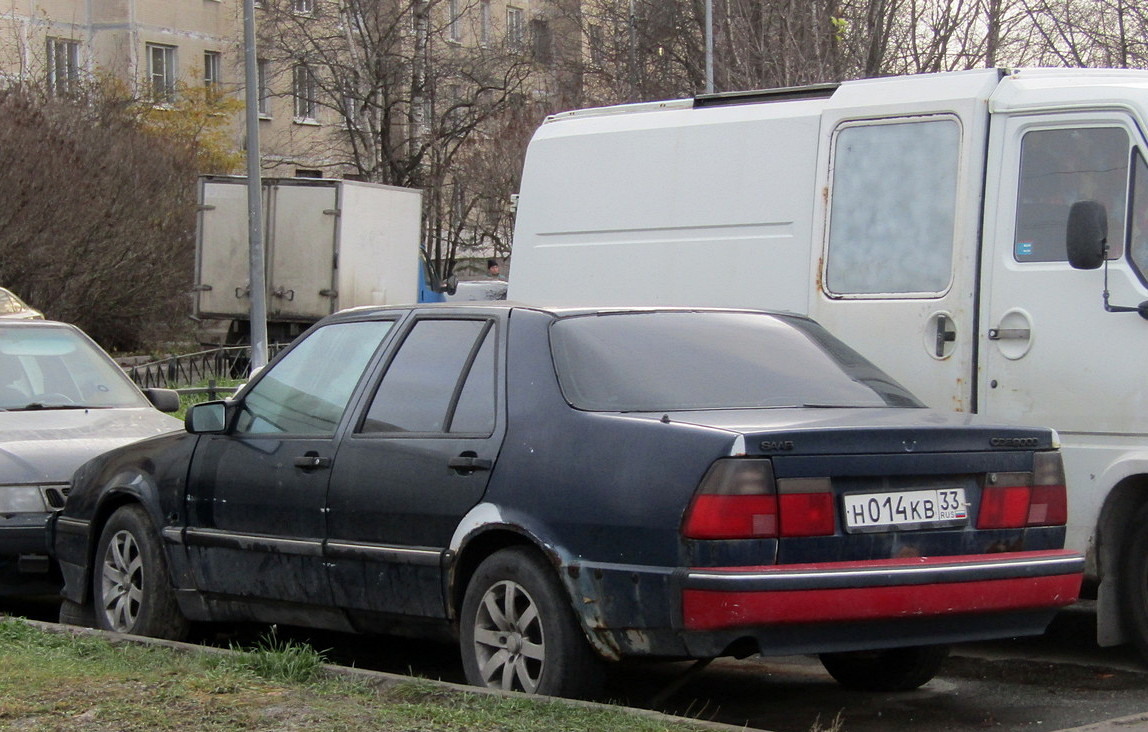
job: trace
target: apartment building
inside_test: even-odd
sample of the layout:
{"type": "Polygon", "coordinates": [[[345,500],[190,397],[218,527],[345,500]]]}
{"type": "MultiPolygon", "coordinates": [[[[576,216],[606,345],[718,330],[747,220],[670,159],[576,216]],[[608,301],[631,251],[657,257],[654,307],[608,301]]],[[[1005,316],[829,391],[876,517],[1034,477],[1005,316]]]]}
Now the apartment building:
{"type": "MultiPolygon", "coordinates": [[[[570,34],[570,20],[579,3],[568,0],[260,0],[256,2],[261,156],[267,175],[338,177],[355,173],[347,148],[347,133],[362,103],[348,87],[359,74],[355,67],[371,63],[371,40],[354,41],[356,32],[392,33],[391,64],[409,66],[395,72],[404,84],[434,65],[466,49],[501,50],[526,58],[532,66],[529,94],[547,96],[571,81],[558,73],[556,33],[570,34]]],[[[53,93],[65,94],[83,79],[105,74],[121,80],[140,97],[161,105],[173,100],[181,87],[204,86],[244,98],[242,0],[4,0],[0,7],[0,79],[41,79],[53,93]]],[[[445,114],[452,96],[458,96],[469,81],[464,75],[452,80],[449,69],[414,97],[417,108],[385,121],[385,125],[428,124],[431,114],[445,114]]],[[[237,149],[243,146],[242,121],[239,117],[233,123],[237,149]]]]}

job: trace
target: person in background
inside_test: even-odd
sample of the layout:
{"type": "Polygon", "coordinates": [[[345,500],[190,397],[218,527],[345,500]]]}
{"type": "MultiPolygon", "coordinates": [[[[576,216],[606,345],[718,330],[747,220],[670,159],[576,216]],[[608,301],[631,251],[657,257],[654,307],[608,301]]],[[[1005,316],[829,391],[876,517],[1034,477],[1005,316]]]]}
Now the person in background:
{"type": "Polygon", "coordinates": [[[498,261],[494,259],[488,259],[487,262],[488,277],[495,279],[501,279],[500,274],[500,266],[498,261]]]}

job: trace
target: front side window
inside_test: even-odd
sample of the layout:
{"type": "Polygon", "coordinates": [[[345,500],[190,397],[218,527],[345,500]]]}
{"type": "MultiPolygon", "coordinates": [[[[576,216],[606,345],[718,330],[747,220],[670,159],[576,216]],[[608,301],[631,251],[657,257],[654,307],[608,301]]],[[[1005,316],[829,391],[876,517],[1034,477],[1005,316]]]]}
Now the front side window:
{"type": "Polygon", "coordinates": [[[1132,185],[1132,203],[1130,210],[1129,243],[1128,247],[1130,260],[1144,283],[1148,284],[1148,166],[1141,152],[1137,150],[1134,157],[1132,185]]]}
{"type": "Polygon", "coordinates": [[[312,70],[305,63],[294,66],[293,75],[295,119],[305,121],[315,121],[317,117],[317,84],[312,70]]]}
{"type": "Polygon", "coordinates": [[[174,100],[176,80],[176,47],[156,44],[147,44],[148,71],[149,77],[152,102],[167,103],[174,100]]]}
{"type": "Polygon", "coordinates": [[[80,42],[75,40],[49,37],[47,41],[48,70],[47,71],[49,92],[55,96],[69,96],[75,93],[79,78],[79,58],[80,42]]]}
{"type": "Polygon", "coordinates": [[[1109,258],[1118,258],[1122,252],[1130,139],[1124,129],[1115,127],[1034,130],[1024,134],[1021,145],[1020,176],[1014,244],[1014,258],[1021,262],[1067,261],[1066,230],[1070,206],[1077,201],[1094,200],[1104,204],[1108,214],[1109,258]]]}
{"type": "Polygon", "coordinates": [[[449,433],[488,434],[493,431],[495,418],[495,330],[489,320],[438,320],[419,321],[403,342],[397,354],[388,367],[368,410],[360,432],[367,433],[449,433]]]}
{"type": "Polygon", "coordinates": [[[371,357],[393,324],[389,320],[330,324],[310,334],[270,368],[245,396],[236,426],[237,434],[283,434],[321,436],[333,435],[354,390],[371,357]]]}
{"type": "Polygon", "coordinates": [[[827,293],[839,296],[872,296],[876,295],[937,296],[948,289],[951,279],[960,148],[960,127],[954,119],[942,118],[933,120],[845,126],[834,139],[829,237],[825,281],[827,293]]]}
{"type": "Polygon", "coordinates": [[[563,394],[573,407],[590,411],[654,412],[689,410],[813,407],[855,407],[920,406],[919,402],[900,385],[810,320],[757,313],[709,312],[654,312],[570,317],[558,321],[551,327],[551,349],[563,394]]]}

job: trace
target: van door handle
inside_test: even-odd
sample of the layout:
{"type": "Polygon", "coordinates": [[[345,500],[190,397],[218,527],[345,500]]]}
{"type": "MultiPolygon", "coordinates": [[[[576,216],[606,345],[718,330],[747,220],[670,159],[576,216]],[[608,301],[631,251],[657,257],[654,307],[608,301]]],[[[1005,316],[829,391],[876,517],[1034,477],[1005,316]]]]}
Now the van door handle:
{"type": "Polygon", "coordinates": [[[935,355],[939,358],[945,357],[945,344],[956,341],[956,331],[946,327],[953,321],[945,315],[939,315],[937,318],[937,323],[935,347],[935,355]]]}
{"type": "Polygon", "coordinates": [[[1028,340],[1031,336],[1031,329],[1025,328],[994,328],[989,330],[988,335],[988,339],[993,341],[1006,340],[1028,340]]]}
{"type": "Polygon", "coordinates": [[[488,470],[492,469],[493,463],[490,459],[480,458],[473,456],[461,455],[451,458],[448,462],[448,467],[453,470],[465,471],[488,470]]]}

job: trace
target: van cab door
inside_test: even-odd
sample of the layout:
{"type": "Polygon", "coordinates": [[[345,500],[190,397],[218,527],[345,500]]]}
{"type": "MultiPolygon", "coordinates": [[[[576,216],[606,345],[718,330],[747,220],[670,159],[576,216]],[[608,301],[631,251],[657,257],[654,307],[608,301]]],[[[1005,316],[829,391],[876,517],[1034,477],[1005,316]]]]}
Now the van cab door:
{"type": "Polygon", "coordinates": [[[1148,354],[1148,323],[1134,312],[1105,312],[1103,300],[1105,272],[1075,270],[1068,264],[1065,243],[1069,207],[1074,201],[1091,200],[1104,204],[1108,219],[1108,286],[1112,305],[1135,306],[1148,298],[1148,182],[1143,140],[1135,125],[1123,111],[1002,115],[994,119],[989,158],[1001,173],[989,178],[986,195],[980,373],[979,411],[990,417],[1050,426],[1058,430],[1064,444],[1070,506],[1069,548],[1084,549],[1111,481],[1104,473],[1143,440],[1147,428],[1144,418],[1148,400],[1142,369],[1148,354]]]}
{"type": "Polygon", "coordinates": [[[930,407],[971,412],[976,344],[977,247],[987,125],[986,100],[999,79],[995,71],[968,73],[940,89],[925,76],[893,99],[880,99],[879,90],[863,84],[841,88],[822,115],[821,173],[825,182],[821,201],[823,247],[809,312],[831,331],[904,384],[930,407]]]}

